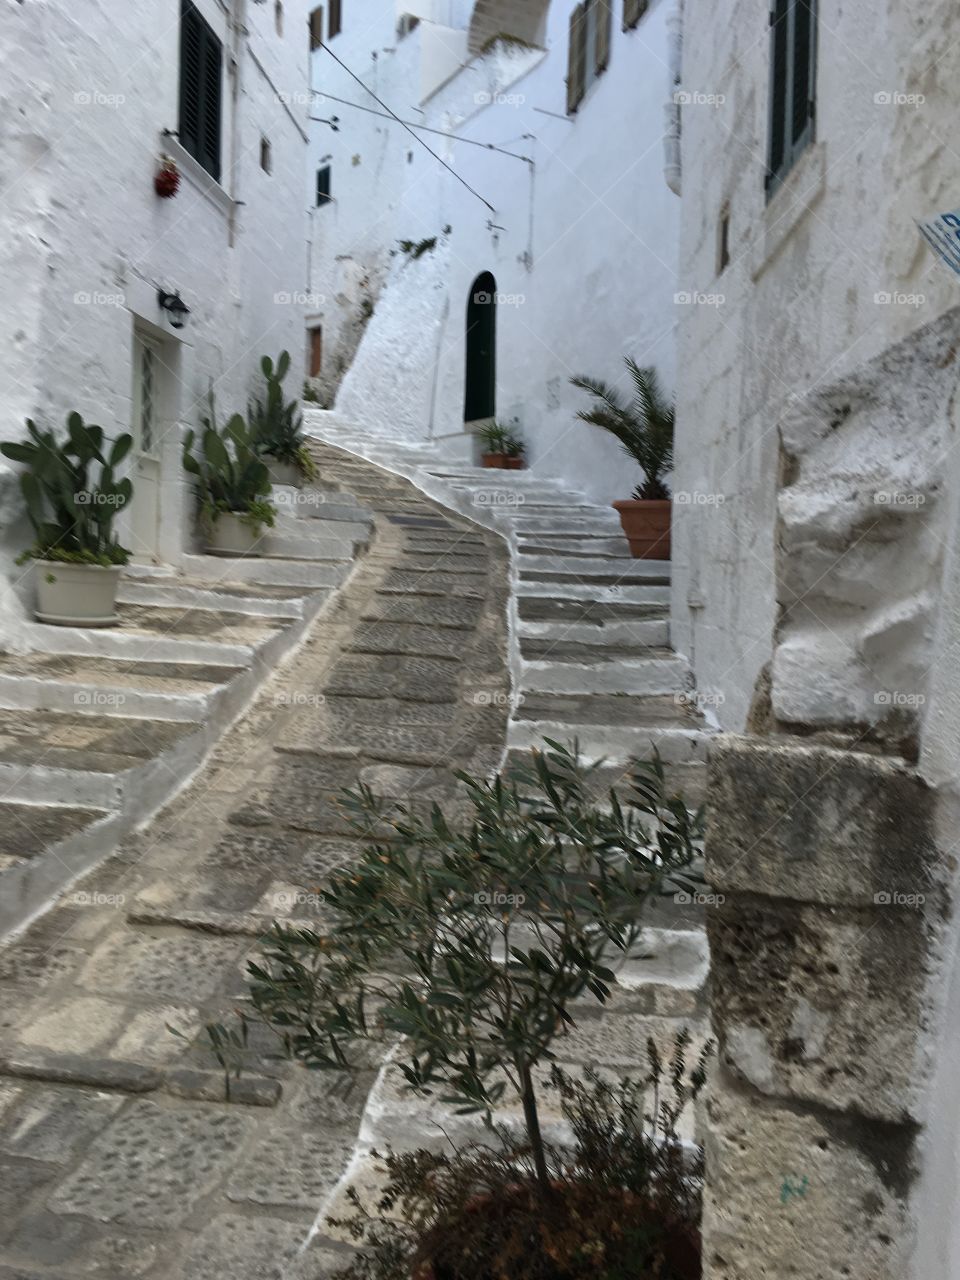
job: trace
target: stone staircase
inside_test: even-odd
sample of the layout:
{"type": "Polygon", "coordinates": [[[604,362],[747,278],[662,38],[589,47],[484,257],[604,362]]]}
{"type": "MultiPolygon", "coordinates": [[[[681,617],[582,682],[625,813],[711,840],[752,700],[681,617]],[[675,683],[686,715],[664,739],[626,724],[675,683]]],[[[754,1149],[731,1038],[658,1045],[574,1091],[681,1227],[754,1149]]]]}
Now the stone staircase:
{"type": "Polygon", "coordinates": [[[27,633],[30,652],[0,655],[0,936],[23,926],[74,880],[106,857],[129,831],[140,825],[183,787],[228,727],[247,706],[268,675],[292,653],[370,539],[373,517],[350,495],[312,486],[303,490],[275,489],[278,525],[263,537],[256,556],[240,559],[187,554],[178,570],[131,565],[120,582],[119,625],[102,630],[32,624],[27,633]]]}

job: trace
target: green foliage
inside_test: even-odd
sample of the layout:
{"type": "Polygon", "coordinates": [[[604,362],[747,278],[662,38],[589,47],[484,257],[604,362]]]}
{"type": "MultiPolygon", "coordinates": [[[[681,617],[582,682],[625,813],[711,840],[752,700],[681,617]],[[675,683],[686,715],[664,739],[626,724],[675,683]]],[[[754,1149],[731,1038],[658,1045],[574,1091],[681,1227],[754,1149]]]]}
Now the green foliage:
{"type": "Polygon", "coordinates": [[[303,387],[303,393],[302,398],[306,401],[312,403],[320,404],[320,397],[316,389],[311,386],[309,382],[305,380],[303,387]]]}
{"type": "Polygon", "coordinates": [[[398,245],[401,252],[408,257],[414,260],[418,259],[426,253],[432,251],[436,246],[437,240],[436,236],[416,242],[406,239],[398,241],[398,245]]]}
{"type": "Polygon", "coordinates": [[[640,368],[632,358],[626,356],[625,363],[631,375],[633,394],[630,400],[623,398],[615,388],[603,381],[582,376],[570,379],[573,385],[590,393],[596,401],[594,408],[579,411],[578,418],[608,431],[618,439],[627,453],[639,464],[644,473],[644,481],[635,490],[633,496],[640,499],[667,499],[670,495],[663,478],[672,467],[675,414],[673,406],[662,392],[655,368],[640,368]]]}
{"type": "Polygon", "coordinates": [[[124,432],[110,443],[100,426],[85,423],[78,412],[68,414],[66,439],[58,442],[53,431],[40,431],[30,418],[26,423],[29,438],[25,441],[0,443],[0,450],[6,458],[26,464],[19,481],[36,541],[22,558],[38,558],[70,563],[109,565],[128,563],[130,551],[120,545],[113,531],[113,521],[132,499],[133,487],[129,478],[115,479],[115,471],[132,449],[132,435],[124,432]]]}
{"type": "Polygon", "coordinates": [[[516,434],[507,430],[505,438],[505,451],[508,457],[522,457],[525,452],[525,445],[522,439],[516,434]]]}
{"type": "Polygon", "coordinates": [[[214,396],[211,389],[209,400],[209,417],[204,418],[198,453],[194,452],[195,433],[192,429],[187,432],[183,448],[183,467],[195,480],[196,492],[205,518],[213,522],[224,512],[242,514],[247,522],[257,531],[264,525],[272,528],[275,518],[275,509],[268,499],[271,490],[268,469],[255,450],[253,437],[240,414],[234,415],[222,430],[217,428],[214,396]]]}
{"type": "Polygon", "coordinates": [[[596,797],[595,768],[580,761],[577,751],[549,741],[512,775],[484,782],[458,773],[472,817],[455,824],[436,805],[426,812],[381,800],[365,787],[345,793],[343,803],[359,833],[383,833],[349,869],[332,875],[320,895],[337,922],[328,934],[276,923],[262,957],[248,965],[253,1016],[277,1032],[286,1053],[312,1068],[349,1069],[355,1045],[363,1040],[404,1037],[399,1064],[408,1086],[422,1095],[435,1092],[462,1112],[490,1112],[510,1089],[522,1099],[529,1138],[542,1184],[547,1182],[531,1071],[553,1055],[554,1040],[575,1024],[571,1005],[582,996],[604,1003],[617,979],[612,964],[638,941],[644,904],[653,895],[695,886],[688,875],[701,843],[702,815],[691,813],[679,797],[667,797],[660,759],[636,764],[625,796],[596,797]]]}
{"type": "Polygon", "coordinates": [[[282,351],[275,364],[268,355],[261,358],[261,368],[265,384],[263,397],[254,399],[248,410],[251,435],[258,453],[298,467],[308,480],[316,477],[315,468],[305,449],[305,438],[302,431],[302,417],[297,399],[285,402],[282,384],[291,364],[288,351],[282,351]]]}
{"type": "Polygon", "coordinates": [[[536,1178],[529,1146],[501,1127],[484,1142],[451,1153],[422,1150],[386,1156],[387,1182],[370,1208],[354,1188],[346,1193],[353,1212],[333,1222],[364,1246],[336,1280],[488,1280],[508,1276],[513,1280],[638,1280],[642,1277],[685,1280],[700,1276],[698,1229],[702,1196],[703,1162],[701,1149],[683,1145],[676,1128],[679,1117],[704,1086],[710,1045],[688,1070],[689,1031],[678,1032],[667,1064],[653,1040],[648,1041],[646,1073],[610,1083],[589,1068],[581,1080],[553,1067],[551,1086],[559,1092],[560,1108],[573,1139],[567,1147],[546,1146],[546,1157],[554,1198],[547,1206],[530,1194],[536,1178]]]}
{"type": "Polygon", "coordinates": [[[522,457],[525,451],[525,445],[520,436],[501,423],[495,421],[480,428],[477,433],[482,443],[484,452],[492,454],[501,454],[511,457],[522,457]]]}

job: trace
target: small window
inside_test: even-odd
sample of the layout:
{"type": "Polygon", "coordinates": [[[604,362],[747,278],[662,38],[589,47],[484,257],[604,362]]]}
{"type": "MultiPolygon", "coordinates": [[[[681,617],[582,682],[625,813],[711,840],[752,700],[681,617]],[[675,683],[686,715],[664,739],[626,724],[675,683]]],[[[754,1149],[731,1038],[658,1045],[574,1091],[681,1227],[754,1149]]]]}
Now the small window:
{"type": "Polygon", "coordinates": [[[310,15],[310,47],[312,51],[322,46],[323,41],[324,25],[324,10],[322,6],[314,9],[310,15]]]}
{"type": "Polygon", "coordinates": [[[332,199],[331,190],[331,171],[330,166],[323,166],[317,170],[316,185],[316,206],[320,207],[330,203],[332,199]]]}
{"type": "Polygon", "coordinates": [[[768,167],[765,179],[768,197],[779,187],[801,153],[814,138],[816,22],[815,0],[773,0],[770,12],[771,42],[768,167]]]}
{"type": "Polygon", "coordinates": [[[274,9],[275,25],[276,33],[279,37],[283,37],[284,25],[284,8],[282,0],[276,0],[274,9]]]}
{"type": "Polygon", "coordinates": [[[213,178],[219,181],[221,170],[221,140],[222,44],[190,0],[182,0],[180,32],[179,142],[213,178]]]}
{"type": "Polygon", "coordinates": [[[322,326],[317,325],[309,330],[309,342],[308,365],[310,377],[317,377],[322,373],[323,343],[323,333],[322,326]]]}
{"type": "Polygon", "coordinates": [[[270,141],[265,137],[261,137],[260,144],[260,165],[262,170],[269,174],[272,172],[272,149],[270,141]]]}
{"type": "Polygon", "coordinates": [[[331,40],[340,33],[342,28],[341,7],[341,0],[329,0],[329,19],[328,36],[331,40]]]}
{"type": "Polygon", "coordinates": [[[569,115],[576,111],[587,90],[597,77],[603,73],[609,62],[612,25],[612,11],[609,0],[583,0],[572,12],[569,25],[567,94],[567,111],[569,115]]]}
{"type": "Polygon", "coordinates": [[[726,202],[721,209],[718,229],[717,275],[722,273],[730,261],[729,235],[730,227],[730,211],[729,206],[726,202]]]}
{"type": "Polygon", "coordinates": [[[649,8],[649,0],[623,0],[623,13],[622,26],[623,30],[629,30],[636,27],[649,8]]]}
{"type": "Polygon", "coordinates": [[[408,35],[418,27],[420,20],[418,16],[408,13],[403,13],[400,18],[397,25],[397,38],[401,39],[408,35]]]}

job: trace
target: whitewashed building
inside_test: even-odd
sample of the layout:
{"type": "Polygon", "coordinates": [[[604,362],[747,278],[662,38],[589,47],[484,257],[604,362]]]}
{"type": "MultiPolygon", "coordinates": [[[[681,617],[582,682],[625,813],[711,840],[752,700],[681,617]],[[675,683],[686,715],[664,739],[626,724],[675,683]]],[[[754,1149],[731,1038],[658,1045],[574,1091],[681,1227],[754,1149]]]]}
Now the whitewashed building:
{"type": "Polygon", "coordinates": [[[521,433],[534,471],[569,479],[601,502],[628,496],[636,481],[617,444],[574,418],[584,398],[569,385],[571,375],[589,373],[623,385],[625,354],[658,368],[668,386],[673,384],[678,202],[664,180],[664,104],[672,91],[672,0],[589,0],[580,6],[535,0],[511,4],[449,0],[403,0],[380,9],[345,0],[340,7],[314,10],[312,196],[310,367],[322,400],[345,419],[403,440],[439,440],[452,455],[466,456],[476,446],[464,424],[495,418],[521,433]]]}
{"type": "MultiPolygon", "coordinates": [[[[305,0],[94,0],[81,6],[48,1],[0,7],[0,229],[4,295],[0,318],[0,438],[18,439],[27,416],[58,428],[73,408],[111,435],[133,429],[137,443],[131,464],[136,493],[122,537],[139,560],[175,562],[190,541],[192,507],[180,464],[180,429],[198,423],[212,385],[221,414],[242,410],[253,387],[260,355],[289,348],[295,359],[288,390],[296,395],[302,378],[306,219],[302,177],[305,158],[309,40],[305,0]],[[174,158],[181,176],[173,198],[158,196],[154,181],[163,155],[174,158]],[[158,300],[161,293],[179,296],[190,311],[185,326],[176,330],[158,300]]],[[[0,524],[4,573],[18,583],[5,602],[7,639],[25,587],[10,558],[30,540],[12,468],[3,466],[0,524]]]]}

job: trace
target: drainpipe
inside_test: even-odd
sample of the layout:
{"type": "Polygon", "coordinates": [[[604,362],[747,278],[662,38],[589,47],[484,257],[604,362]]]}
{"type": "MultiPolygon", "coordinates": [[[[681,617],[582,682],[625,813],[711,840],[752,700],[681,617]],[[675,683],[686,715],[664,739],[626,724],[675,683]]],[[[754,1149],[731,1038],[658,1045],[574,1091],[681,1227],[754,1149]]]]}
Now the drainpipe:
{"type": "Polygon", "coordinates": [[[675,6],[667,20],[668,46],[668,65],[670,81],[670,97],[665,107],[664,157],[665,164],[664,173],[666,183],[670,190],[679,196],[682,190],[681,135],[681,104],[679,90],[682,74],[683,0],[676,0],[675,6]]]}

